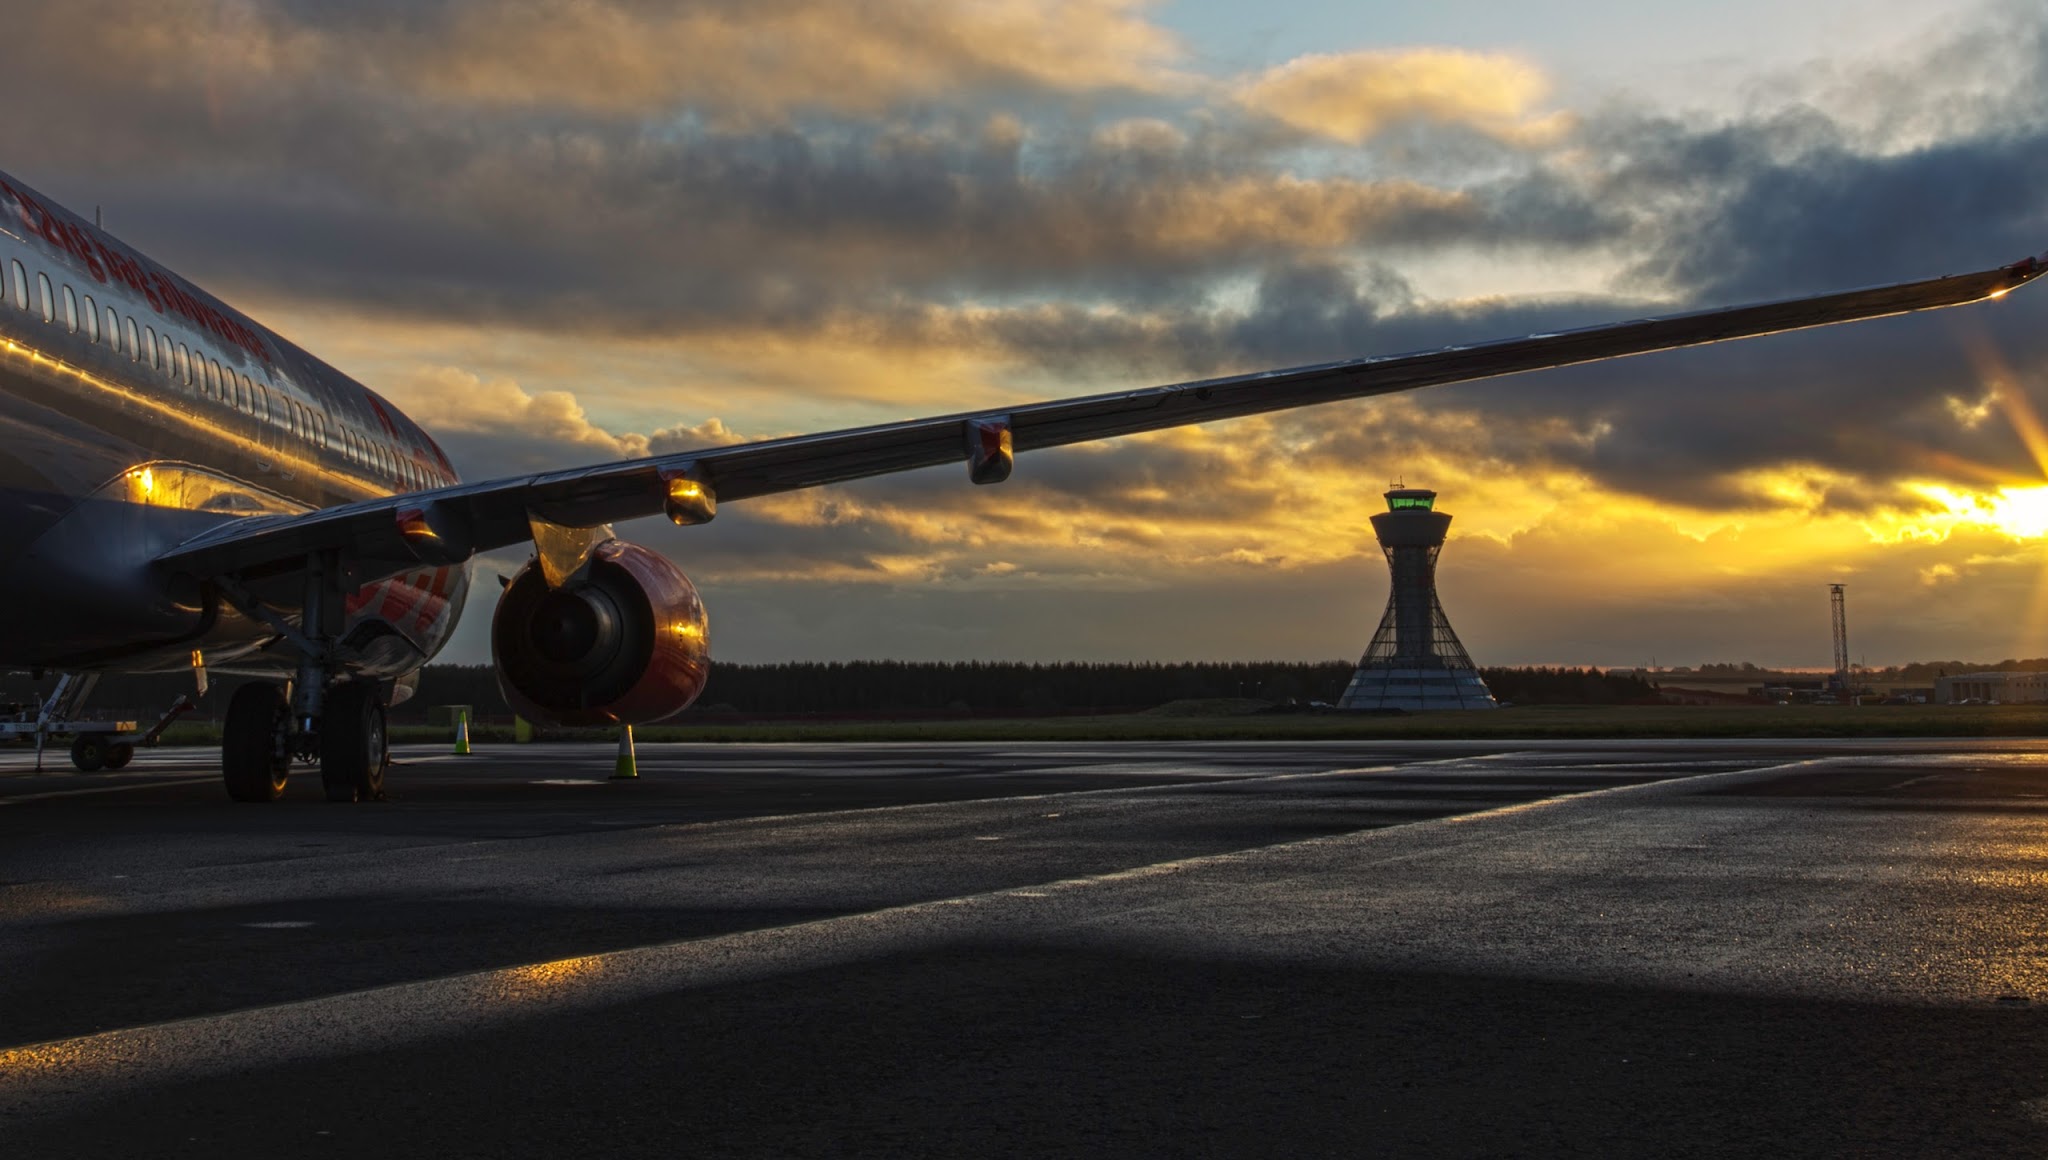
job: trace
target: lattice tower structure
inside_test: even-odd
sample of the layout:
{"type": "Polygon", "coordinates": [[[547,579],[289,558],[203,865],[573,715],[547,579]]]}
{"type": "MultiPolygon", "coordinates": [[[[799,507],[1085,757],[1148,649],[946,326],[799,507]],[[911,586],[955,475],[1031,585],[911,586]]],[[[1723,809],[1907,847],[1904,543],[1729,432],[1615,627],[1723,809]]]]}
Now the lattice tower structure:
{"type": "Polygon", "coordinates": [[[1847,693],[1850,688],[1850,667],[1848,641],[1846,625],[1845,589],[1843,584],[1830,584],[1830,595],[1834,661],[1834,680],[1840,692],[1847,693]]]}
{"type": "Polygon", "coordinates": [[[1435,583],[1436,564],[1453,517],[1434,510],[1435,492],[1424,489],[1396,488],[1385,493],[1389,511],[1374,515],[1371,522],[1388,564],[1392,588],[1382,622],[1338,704],[1343,709],[1491,709],[1499,707],[1449,623],[1438,598],[1435,583]]]}

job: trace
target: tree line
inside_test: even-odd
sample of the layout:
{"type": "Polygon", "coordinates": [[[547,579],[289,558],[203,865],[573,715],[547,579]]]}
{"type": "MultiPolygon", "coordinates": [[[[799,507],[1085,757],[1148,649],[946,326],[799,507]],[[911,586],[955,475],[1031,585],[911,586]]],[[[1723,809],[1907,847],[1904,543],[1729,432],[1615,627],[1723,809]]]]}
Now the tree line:
{"type": "MultiPolygon", "coordinates": [[[[705,693],[684,717],[840,715],[1026,715],[1141,711],[1174,701],[1243,698],[1282,704],[1337,703],[1354,670],[1354,662],[1177,662],[1079,663],[850,661],[747,665],[714,662],[705,693]]],[[[1655,688],[1640,676],[1585,668],[1542,667],[1481,669],[1496,698],[1520,704],[1625,704],[1657,701],[1655,688]]],[[[439,706],[468,705],[478,720],[511,718],[490,665],[429,665],[421,672],[417,695],[392,713],[397,721],[422,721],[439,706]]],[[[101,680],[87,707],[90,716],[134,718],[146,725],[177,697],[195,688],[189,673],[153,675],[108,675],[101,680]]],[[[51,687],[54,677],[37,684],[26,674],[0,675],[0,700],[29,703],[51,687]]],[[[243,679],[215,677],[196,711],[199,717],[218,717],[243,679]]]]}

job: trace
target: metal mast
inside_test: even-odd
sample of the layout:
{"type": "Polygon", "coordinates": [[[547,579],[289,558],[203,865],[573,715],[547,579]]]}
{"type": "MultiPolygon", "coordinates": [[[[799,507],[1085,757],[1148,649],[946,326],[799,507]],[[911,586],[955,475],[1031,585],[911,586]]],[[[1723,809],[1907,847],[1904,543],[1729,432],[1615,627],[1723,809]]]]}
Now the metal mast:
{"type": "Polygon", "coordinates": [[[1844,585],[1838,583],[1830,585],[1834,663],[1834,680],[1842,696],[1850,695],[1850,669],[1846,622],[1844,585]]]}

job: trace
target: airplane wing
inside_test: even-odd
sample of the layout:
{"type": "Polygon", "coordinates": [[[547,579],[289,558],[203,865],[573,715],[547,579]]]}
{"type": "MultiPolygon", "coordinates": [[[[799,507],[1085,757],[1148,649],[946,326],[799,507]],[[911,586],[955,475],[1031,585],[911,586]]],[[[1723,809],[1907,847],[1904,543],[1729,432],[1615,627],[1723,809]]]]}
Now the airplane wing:
{"type": "Polygon", "coordinates": [[[445,563],[535,538],[534,520],[581,528],[667,512],[680,523],[707,520],[715,504],[937,465],[967,461],[981,482],[1006,477],[1011,453],[1413,389],[1999,298],[2048,270],[2048,254],[1993,270],[1819,296],[1658,317],[1407,354],[1365,358],[691,451],[385,497],[294,516],[255,517],[222,525],[181,545],[157,561],[165,569],[200,577],[236,576],[252,580],[298,571],[311,554],[338,550],[363,583],[426,563],[445,563]]]}

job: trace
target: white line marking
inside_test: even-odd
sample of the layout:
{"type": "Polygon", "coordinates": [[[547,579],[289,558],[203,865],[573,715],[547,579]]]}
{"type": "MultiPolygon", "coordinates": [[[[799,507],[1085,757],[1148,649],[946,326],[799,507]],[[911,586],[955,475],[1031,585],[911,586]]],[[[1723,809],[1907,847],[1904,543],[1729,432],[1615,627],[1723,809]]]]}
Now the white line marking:
{"type": "Polygon", "coordinates": [[[129,784],[6,796],[0,798],[0,807],[22,802],[97,794],[111,793],[216,780],[216,775],[205,774],[173,778],[156,777],[151,780],[129,784]]]}
{"type": "MultiPolygon", "coordinates": [[[[1677,796],[1701,785],[1737,784],[1828,761],[1819,759],[1576,793],[1456,816],[1237,850],[792,924],[386,986],[214,1015],[200,1016],[0,1050],[0,1120],[58,1115],[79,1102],[112,1099],[127,1090],[309,1059],[395,1048],[524,1020],[711,986],[747,982],[956,943],[998,929],[1014,937],[1030,928],[1035,912],[1086,891],[1246,862],[1284,852],[1395,841],[1399,850],[1420,833],[1462,834],[1489,821],[1509,823],[1553,811],[1565,812],[1553,825],[1586,824],[1570,814],[1609,799],[1677,796]]],[[[1424,852],[1406,849],[1373,861],[1381,863],[1419,858],[1424,852]]]]}

